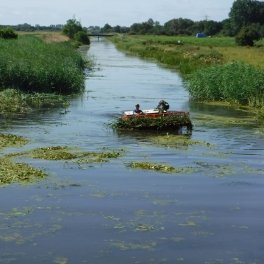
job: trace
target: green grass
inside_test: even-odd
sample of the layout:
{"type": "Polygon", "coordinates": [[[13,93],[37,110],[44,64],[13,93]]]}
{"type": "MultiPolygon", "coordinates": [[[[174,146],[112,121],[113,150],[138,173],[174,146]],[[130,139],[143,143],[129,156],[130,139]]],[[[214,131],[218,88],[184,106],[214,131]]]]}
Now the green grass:
{"type": "Polygon", "coordinates": [[[154,59],[163,64],[176,69],[182,74],[185,75],[190,73],[202,67],[207,67],[211,65],[218,64],[223,62],[223,55],[215,49],[212,48],[215,43],[218,43],[218,46],[234,45],[233,40],[234,39],[226,38],[218,42],[214,38],[203,39],[199,39],[192,37],[184,37],[152,36],[127,36],[122,38],[118,37],[111,38],[115,45],[120,49],[144,58],[154,59]]]}
{"type": "Polygon", "coordinates": [[[24,35],[19,37],[17,40],[0,40],[0,87],[5,88],[13,88],[28,92],[52,93],[65,94],[76,93],[84,89],[84,81],[85,77],[83,71],[85,67],[85,61],[77,50],[74,49],[70,44],[65,42],[61,43],[46,43],[37,37],[24,35]]]}

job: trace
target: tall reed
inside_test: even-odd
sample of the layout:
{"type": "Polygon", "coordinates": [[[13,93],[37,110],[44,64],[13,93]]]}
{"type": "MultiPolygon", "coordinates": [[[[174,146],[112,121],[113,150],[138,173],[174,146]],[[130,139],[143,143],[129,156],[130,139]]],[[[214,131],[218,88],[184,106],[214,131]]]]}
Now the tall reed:
{"type": "Polygon", "coordinates": [[[80,92],[84,87],[84,75],[85,61],[79,53],[79,52],[73,49],[69,43],[46,43],[34,36],[19,36],[18,40],[0,40],[0,86],[3,88],[13,88],[28,92],[40,92],[66,94],[80,92]]]}
{"type": "Polygon", "coordinates": [[[191,96],[195,99],[202,100],[221,100],[259,107],[264,105],[264,71],[257,68],[251,65],[239,62],[235,62],[227,64],[215,66],[199,70],[189,76],[186,83],[191,96]]]}

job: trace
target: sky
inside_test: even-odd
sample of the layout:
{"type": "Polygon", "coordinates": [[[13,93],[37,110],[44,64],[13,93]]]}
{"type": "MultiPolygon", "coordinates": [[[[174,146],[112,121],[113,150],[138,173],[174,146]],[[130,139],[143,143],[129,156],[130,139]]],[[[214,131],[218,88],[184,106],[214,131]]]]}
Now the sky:
{"type": "Polygon", "coordinates": [[[107,23],[113,26],[119,25],[122,26],[130,26],[134,23],[140,23],[146,21],[150,18],[163,24],[168,21],[174,18],[188,18],[197,21],[205,19],[219,21],[228,18],[228,14],[232,6],[234,0],[0,0],[0,25],[14,25],[26,23],[33,25],[39,24],[48,26],[53,24],[65,24],[68,19],[75,18],[81,22],[82,26],[103,26],[107,23]]]}

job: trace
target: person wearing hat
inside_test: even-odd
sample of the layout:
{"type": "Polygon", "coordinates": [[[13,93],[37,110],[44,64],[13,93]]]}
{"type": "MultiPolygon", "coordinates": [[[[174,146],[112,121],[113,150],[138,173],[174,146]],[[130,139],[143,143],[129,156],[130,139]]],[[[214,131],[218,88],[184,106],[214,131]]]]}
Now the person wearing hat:
{"type": "Polygon", "coordinates": [[[139,114],[143,114],[143,112],[144,111],[140,110],[140,106],[141,105],[137,104],[136,103],[134,113],[139,114]]]}

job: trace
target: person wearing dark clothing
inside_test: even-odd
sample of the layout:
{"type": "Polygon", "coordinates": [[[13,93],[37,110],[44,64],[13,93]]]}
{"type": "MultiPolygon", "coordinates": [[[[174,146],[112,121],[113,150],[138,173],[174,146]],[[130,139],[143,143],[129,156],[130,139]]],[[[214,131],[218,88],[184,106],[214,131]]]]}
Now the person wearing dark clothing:
{"type": "Polygon", "coordinates": [[[141,105],[137,104],[136,103],[134,113],[139,114],[143,114],[143,112],[144,111],[140,110],[140,106],[141,105]]]}
{"type": "Polygon", "coordinates": [[[169,105],[166,101],[162,100],[161,100],[156,108],[157,109],[158,109],[160,113],[165,112],[169,109],[169,105]]]}

